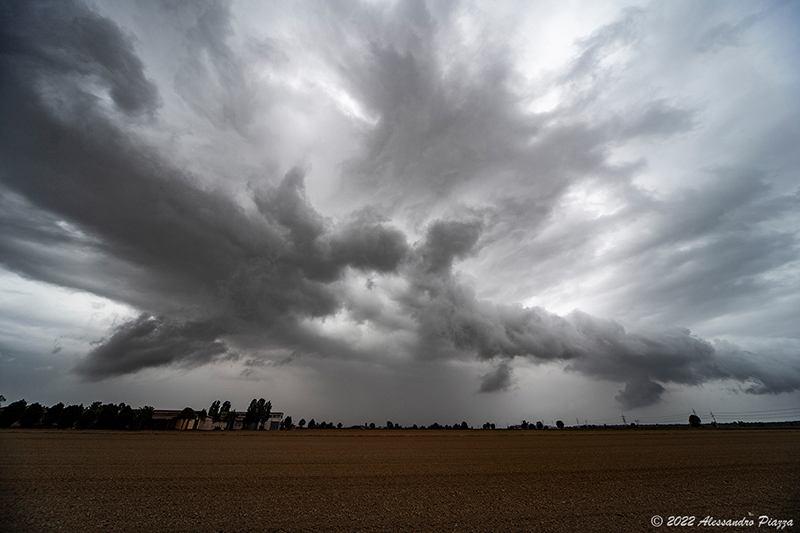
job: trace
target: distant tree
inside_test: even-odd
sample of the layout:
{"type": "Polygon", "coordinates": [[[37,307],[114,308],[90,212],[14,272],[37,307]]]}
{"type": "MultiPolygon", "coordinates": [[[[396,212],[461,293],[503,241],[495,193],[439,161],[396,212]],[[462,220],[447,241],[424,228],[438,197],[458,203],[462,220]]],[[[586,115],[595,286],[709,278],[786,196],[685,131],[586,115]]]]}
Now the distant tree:
{"type": "Polygon", "coordinates": [[[217,422],[221,420],[220,409],[220,400],[215,400],[211,405],[208,411],[208,414],[211,418],[213,422],[217,422]]]}
{"type": "Polygon", "coordinates": [[[337,428],[340,429],[341,429],[343,425],[340,421],[337,425],[337,428]]]}
{"type": "Polygon", "coordinates": [[[150,406],[139,407],[136,412],[134,418],[133,424],[136,429],[145,429],[150,427],[154,414],[154,407],[150,406]]]}
{"type": "Polygon", "coordinates": [[[9,427],[16,422],[20,420],[25,413],[27,405],[26,401],[23,399],[9,404],[0,414],[0,426],[5,428],[9,427]]]}
{"type": "Polygon", "coordinates": [[[394,429],[394,425],[391,421],[387,421],[386,426],[387,429],[394,429]]]}
{"type": "Polygon", "coordinates": [[[196,416],[195,410],[189,407],[185,407],[181,412],[178,417],[180,419],[185,420],[194,419],[196,416]]]}
{"type": "Polygon", "coordinates": [[[42,428],[51,428],[56,424],[64,409],[64,403],[59,403],[49,408],[42,418],[42,428]]]}
{"type": "Polygon", "coordinates": [[[523,419],[521,426],[523,430],[527,430],[528,428],[528,423],[527,421],[523,419]]]}
{"type": "Polygon", "coordinates": [[[429,426],[429,429],[436,430],[441,429],[441,426],[436,422],[435,422],[429,426]]]}
{"type": "Polygon", "coordinates": [[[224,401],[220,409],[221,414],[222,413],[226,413],[231,411],[231,402],[227,400],[225,401],[224,401]]]}
{"type": "Polygon", "coordinates": [[[298,427],[303,429],[306,423],[306,422],[304,418],[301,418],[299,422],[298,423],[298,427]]]}
{"type": "MultiPolygon", "coordinates": [[[[230,410],[228,411],[222,410],[220,414],[224,414],[223,419],[226,423],[226,429],[233,429],[235,423],[238,416],[236,410],[230,410]]],[[[224,408],[224,403],[223,406],[224,408]]]]}
{"type": "Polygon", "coordinates": [[[693,415],[690,415],[688,420],[691,427],[701,427],[701,419],[695,414],[691,414],[693,415]]]}
{"type": "Polygon", "coordinates": [[[314,419],[312,418],[308,423],[308,429],[315,429],[316,427],[316,423],[314,419]]]}
{"type": "Polygon", "coordinates": [[[83,413],[84,409],[83,404],[71,405],[64,408],[57,422],[57,426],[61,429],[71,429],[78,421],[83,413]]]}
{"type": "Polygon", "coordinates": [[[114,404],[104,404],[100,409],[95,422],[94,427],[96,429],[112,429],[116,420],[120,408],[114,404]]]}
{"type": "Polygon", "coordinates": [[[0,407],[2,407],[2,404],[6,402],[7,401],[5,397],[2,395],[0,395],[0,407]]]}
{"type": "Polygon", "coordinates": [[[24,413],[19,421],[20,427],[27,428],[33,427],[39,423],[43,417],[45,411],[39,402],[27,406],[24,413]]]}
{"type": "Polygon", "coordinates": [[[462,421],[460,428],[460,429],[465,430],[469,429],[469,427],[466,422],[467,421],[462,421]]]}
{"type": "Polygon", "coordinates": [[[536,428],[537,430],[541,430],[545,427],[544,426],[542,421],[538,421],[536,424],[536,428]]]}
{"type": "Polygon", "coordinates": [[[271,401],[267,401],[262,397],[257,403],[257,423],[259,424],[259,428],[268,421],[271,415],[271,408],[272,406],[271,401]]]}
{"type": "Polygon", "coordinates": [[[374,422],[369,424],[369,429],[375,429],[376,427],[375,423],[374,422]]]}
{"type": "Polygon", "coordinates": [[[90,408],[85,410],[81,415],[76,424],[77,429],[87,429],[91,428],[94,424],[97,418],[97,414],[95,410],[90,408]]]}
{"type": "Polygon", "coordinates": [[[492,430],[496,429],[496,427],[495,423],[491,423],[491,428],[492,430]]]}
{"type": "Polygon", "coordinates": [[[294,426],[293,421],[291,416],[287,416],[281,421],[280,428],[280,429],[287,430],[291,430],[294,426]]]}
{"type": "Polygon", "coordinates": [[[564,427],[564,422],[560,420],[557,420],[556,423],[557,428],[559,429],[563,429],[564,427]]]}
{"type": "Polygon", "coordinates": [[[114,428],[119,430],[123,430],[131,428],[132,424],[134,423],[135,413],[132,408],[128,405],[121,404],[122,406],[117,416],[114,424],[114,428]]]}
{"type": "Polygon", "coordinates": [[[246,411],[244,419],[243,429],[254,429],[254,425],[257,423],[258,415],[258,401],[254,398],[251,402],[246,411]]]}

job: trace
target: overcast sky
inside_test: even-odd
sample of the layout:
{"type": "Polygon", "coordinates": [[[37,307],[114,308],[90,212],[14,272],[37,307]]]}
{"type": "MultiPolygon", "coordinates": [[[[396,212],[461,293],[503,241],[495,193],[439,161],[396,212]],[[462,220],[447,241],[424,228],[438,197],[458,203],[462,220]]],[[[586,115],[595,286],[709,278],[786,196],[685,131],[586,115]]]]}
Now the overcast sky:
{"type": "Polygon", "coordinates": [[[800,4],[794,2],[291,2],[3,2],[0,33],[0,390],[9,401],[120,402],[166,408],[208,407],[214,399],[228,399],[240,410],[258,396],[296,418],[362,423],[517,423],[521,420],[615,422],[623,412],[632,420],[663,421],[690,411],[753,418],[800,418],[800,390],[800,4]]]}

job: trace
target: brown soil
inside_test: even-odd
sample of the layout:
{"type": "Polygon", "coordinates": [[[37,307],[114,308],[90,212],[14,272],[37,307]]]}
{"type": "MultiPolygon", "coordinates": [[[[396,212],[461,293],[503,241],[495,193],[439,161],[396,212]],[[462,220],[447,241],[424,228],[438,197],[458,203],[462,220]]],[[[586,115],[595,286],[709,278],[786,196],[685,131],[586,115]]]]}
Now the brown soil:
{"type": "Polygon", "coordinates": [[[191,532],[276,531],[668,531],[700,528],[721,531],[755,531],[761,514],[795,522],[784,531],[800,530],[800,430],[716,430],[705,429],[646,431],[417,431],[147,432],[140,433],[40,430],[0,430],[0,531],[70,531],[191,532]],[[693,528],[652,527],[652,516],[695,515],[693,528]],[[708,515],[716,519],[755,519],[753,527],[707,527],[696,524],[708,515]]]}

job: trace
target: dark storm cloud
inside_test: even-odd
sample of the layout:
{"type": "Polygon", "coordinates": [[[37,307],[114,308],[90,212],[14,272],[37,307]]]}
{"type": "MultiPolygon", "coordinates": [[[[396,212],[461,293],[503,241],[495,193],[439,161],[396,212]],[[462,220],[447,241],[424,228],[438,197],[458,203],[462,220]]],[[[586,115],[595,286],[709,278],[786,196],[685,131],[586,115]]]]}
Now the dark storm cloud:
{"type": "Polygon", "coordinates": [[[78,78],[88,79],[103,85],[119,110],[129,114],[152,113],[159,104],[158,92],[153,82],[145,77],[142,63],[135,53],[130,42],[115,23],[94,13],[78,2],[30,2],[10,4],[3,7],[4,31],[0,52],[6,57],[13,56],[17,62],[27,63],[34,69],[43,68],[49,71],[50,79],[39,78],[32,81],[47,85],[56,83],[67,84],[76,82],[78,78]]]}
{"type": "Polygon", "coordinates": [[[657,403],[661,400],[661,396],[665,391],[664,387],[657,383],[649,380],[632,382],[627,383],[624,389],[619,391],[619,395],[614,397],[624,409],[633,409],[638,407],[652,405],[657,403]]]}
{"type": "Polygon", "coordinates": [[[479,392],[483,393],[487,393],[507,390],[511,386],[512,372],[507,362],[503,362],[490,372],[486,374],[482,377],[479,392]]]}
{"type": "MultiPolygon", "coordinates": [[[[222,194],[197,188],[188,178],[106,120],[88,92],[93,85],[85,73],[103,70],[87,68],[72,72],[75,57],[95,57],[83,49],[84,43],[66,40],[59,56],[45,61],[30,52],[32,36],[11,33],[16,39],[3,56],[4,71],[2,140],[4,203],[15,204],[10,190],[22,196],[26,216],[13,219],[17,228],[4,226],[4,264],[33,277],[102,294],[146,308],[155,313],[172,313],[199,306],[203,315],[214,316],[221,310],[246,323],[264,323],[267,335],[280,335],[274,327],[278,323],[288,330],[298,317],[328,316],[342,306],[327,283],[337,280],[348,265],[360,270],[393,271],[406,252],[405,236],[376,221],[363,224],[356,220],[336,231],[306,202],[301,171],[290,171],[276,188],[262,191],[254,197],[262,216],[249,215],[222,194]],[[108,271],[106,258],[87,265],[73,260],[52,269],[47,268],[60,248],[64,257],[74,256],[78,249],[120,260],[119,271],[108,271]],[[83,100],[80,120],[63,119],[45,101],[48,97],[63,100],[67,106],[83,100]],[[38,89],[66,71],[77,78],[67,93],[56,94],[38,89]],[[68,266],[90,268],[70,275],[62,271],[68,266]],[[44,248],[48,240],[60,246],[44,248]],[[83,243],[77,235],[88,235],[83,243]]],[[[97,348],[81,368],[83,375],[92,376],[134,371],[141,366],[178,361],[199,345],[185,340],[201,328],[160,328],[146,339],[168,341],[176,330],[183,336],[174,349],[125,359],[120,365],[109,364],[149,322],[138,320],[110,339],[114,349],[97,348]],[[94,374],[89,367],[96,364],[100,368],[94,374]]],[[[14,27],[24,27],[36,13],[39,23],[62,33],[75,17],[68,9],[13,12],[5,20],[14,27]]],[[[107,32],[110,48],[131,52],[131,47],[122,32],[107,32]]],[[[91,34],[92,23],[106,30],[110,23],[74,5],[91,34]]],[[[131,75],[134,87],[142,71],[129,70],[114,75],[131,75]]]]}
{"type": "Polygon", "coordinates": [[[205,322],[176,323],[163,318],[143,315],[117,328],[109,338],[101,341],[98,347],[92,350],[74,369],[88,380],[95,381],[114,376],[136,372],[143,369],[170,365],[176,362],[185,367],[199,366],[214,361],[228,352],[228,347],[217,338],[225,333],[224,328],[217,324],[205,322]]]}
{"type": "Polygon", "coordinates": [[[479,221],[462,222],[458,221],[443,221],[439,220],[432,224],[428,229],[425,241],[421,249],[421,254],[425,270],[429,273],[436,273],[450,271],[455,259],[464,259],[473,249],[481,233],[482,225],[479,221]]]}
{"type": "MultiPolygon", "coordinates": [[[[640,302],[675,322],[693,313],[705,318],[762,292],[770,281],[758,276],[797,258],[795,233],[770,227],[776,218],[797,212],[797,195],[775,195],[757,172],[721,169],[703,185],[657,198],[632,183],[645,162],[610,163],[611,148],[631,139],[664,139],[695,130],[699,113],[668,98],[649,96],[620,112],[578,114],[596,103],[608,69],[603,60],[641,37],[646,13],[633,9],[578,43],[579,54],[554,84],[579,97],[544,114],[526,111],[505,44],[488,40],[465,60],[457,54],[439,54],[442,43],[461,44],[451,33],[453,10],[404,1],[390,7],[340,3],[312,15],[320,31],[350,36],[343,45],[324,50],[352,95],[378,123],[361,132],[361,150],[343,164],[344,197],[357,211],[343,221],[326,218],[311,205],[303,169],[289,170],[278,183],[252,183],[245,203],[213,188],[205,188],[134,133],[136,124],[160,119],[158,87],[147,78],[133,40],[111,22],[79,4],[62,2],[3,7],[0,154],[2,264],[34,279],[85,290],[133,305],[145,313],[116,329],[83,359],[75,371],[91,381],[163,366],[196,366],[264,349],[289,353],[363,359],[380,356],[315,327],[331,317],[406,337],[385,347],[423,359],[475,359],[495,365],[481,380],[480,392],[506,391],[512,383],[515,357],[536,363],[557,362],[584,376],[625,384],[616,399],[627,409],[656,404],[670,385],[700,385],[712,380],[737,380],[753,395],[800,390],[800,369],[789,363],[779,374],[760,358],[730,345],[721,349],[681,327],[628,332],[620,323],[576,311],[562,317],[539,307],[496,303],[480,297],[456,266],[478,256],[499,266],[490,275],[518,284],[534,283],[613,264],[625,264],[616,292],[626,294],[618,308],[632,309],[640,302]],[[571,192],[597,183],[625,204],[617,211],[592,218],[556,217],[571,192]],[[619,226],[641,229],[596,260],[592,243],[619,226]],[[416,244],[390,222],[398,212],[424,233],[416,244]],[[346,286],[350,275],[379,298],[346,286]],[[457,196],[464,191],[477,191],[474,206],[457,196]]],[[[181,24],[187,41],[173,82],[180,97],[214,128],[245,133],[253,115],[254,93],[242,59],[229,44],[233,20],[225,3],[164,4],[163,11],[181,24]]],[[[247,368],[258,367],[258,355],[245,358],[247,368]]]]}
{"type": "Polygon", "coordinates": [[[159,13],[173,20],[186,38],[180,67],[175,74],[174,86],[182,99],[190,105],[194,112],[210,121],[215,127],[224,129],[229,127],[246,136],[254,112],[253,103],[255,96],[242,58],[232,51],[227,42],[232,33],[229,8],[227,3],[216,0],[176,3],[164,2],[159,13]]]}

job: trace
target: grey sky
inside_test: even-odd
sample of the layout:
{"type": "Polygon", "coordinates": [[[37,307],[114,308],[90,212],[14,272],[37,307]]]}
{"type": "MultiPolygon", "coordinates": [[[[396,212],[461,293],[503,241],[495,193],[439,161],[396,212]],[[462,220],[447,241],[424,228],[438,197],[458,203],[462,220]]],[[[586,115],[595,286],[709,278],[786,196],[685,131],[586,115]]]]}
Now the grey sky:
{"type": "Polygon", "coordinates": [[[800,397],[800,295],[798,254],[800,142],[800,11],[790,2],[589,3],[558,7],[545,3],[372,2],[252,4],[210,2],[34,2],[2,8],[0,146],[0,385],[6,398],[48,402],[105,400],[202,407],[221,397],[242,408],[255,395],[292,414],[355,423],[387,416],[402,423],[505,422],[552,417],[601,419],[624,410],[647,416],[724,406],[743,412],[796,406],[800,397]]]}

